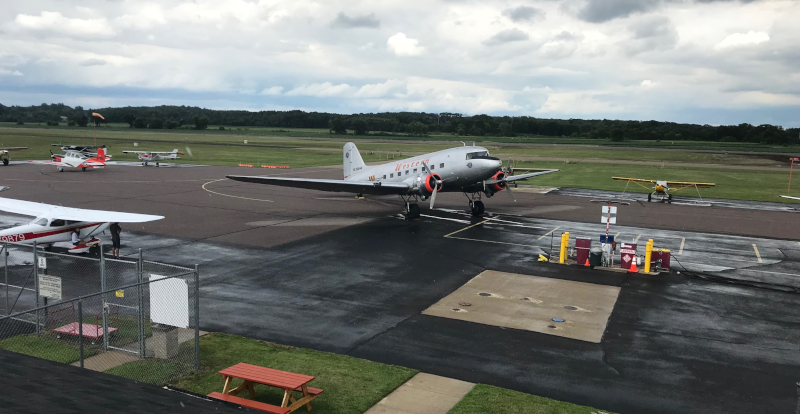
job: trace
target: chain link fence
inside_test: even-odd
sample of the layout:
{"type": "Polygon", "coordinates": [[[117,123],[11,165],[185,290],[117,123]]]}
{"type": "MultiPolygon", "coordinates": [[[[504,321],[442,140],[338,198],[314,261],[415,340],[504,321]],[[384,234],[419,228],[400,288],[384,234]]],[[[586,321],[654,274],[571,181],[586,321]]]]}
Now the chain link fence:
{"type": "Polygon", "coordinates": [[[99,259],[42,251],[35,246],[5,243],[0,246],[2,272],[0,276],[0,310],[0,348],[42,358],[123,376],[144,382],[162,384],[199,367],[199,270],[143,260],[141,250],[136,260],[109,259],[100,254],[99,259]]]}

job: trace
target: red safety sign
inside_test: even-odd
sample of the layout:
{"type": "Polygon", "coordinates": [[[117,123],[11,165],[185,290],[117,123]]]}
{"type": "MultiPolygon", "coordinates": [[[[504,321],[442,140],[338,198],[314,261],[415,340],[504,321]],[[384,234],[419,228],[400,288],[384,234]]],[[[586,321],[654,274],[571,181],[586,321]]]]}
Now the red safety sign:
{"type": "Polygon", "coordinates": [[[629,269],[631,267],[631,263],[636,259],[636,244],[628,243],[620,243],[621,263],[621,267],[625,269],[629,269]]]}

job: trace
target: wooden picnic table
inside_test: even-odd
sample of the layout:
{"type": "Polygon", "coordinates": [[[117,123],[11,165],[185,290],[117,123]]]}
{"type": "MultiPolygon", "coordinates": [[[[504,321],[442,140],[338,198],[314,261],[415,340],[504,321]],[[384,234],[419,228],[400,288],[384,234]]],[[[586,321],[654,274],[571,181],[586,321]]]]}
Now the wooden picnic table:
{"type": "MultiPolygon", "coordinates": [[[[269,407],[282,408],[280,409],[263,409],[261,411],[287,413],[292,412],[305,405],[310,412],[311,408],[310,402],[318,396],[324,390],[309,387],[308,383],[316,377],[242,363],[239,363],[231,367],[218,371],[224,378],[223,396],[229,395],[234,396],[247,389],[252,400],[255,396],[254,384],[260,384],[275,387],[285,390],[281,407],[271,406],[264,403],[258,403],[258,405],[264,404],[269,407]],[[231,382],[236,378],[243,380],[242,384],[231,390],[231,382]],[[302,397],[296,400],[291,392],[302,392],[302,397]]],[[[223,397],[219,399],[231,400],[223,397]]],[[[258,409],[260,407],[250,407],[258,409]]]]}

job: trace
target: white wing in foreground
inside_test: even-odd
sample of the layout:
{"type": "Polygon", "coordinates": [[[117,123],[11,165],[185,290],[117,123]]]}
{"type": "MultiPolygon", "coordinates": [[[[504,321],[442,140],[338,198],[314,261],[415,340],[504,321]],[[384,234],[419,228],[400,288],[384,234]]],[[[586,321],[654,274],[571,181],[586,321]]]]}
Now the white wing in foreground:
{"type": "Polygon", "coordinates": [[[149,215],[130,213],[96,210],[82,209],[56,206],[40,203],[4,198],[0,198],[0,210],[12,213],[36,217],[43,216],[52,219],[58,219],[74,221],[91,222],[109,222],[130,223],[149,222],[163,219],[163,216],[149,215]]]}

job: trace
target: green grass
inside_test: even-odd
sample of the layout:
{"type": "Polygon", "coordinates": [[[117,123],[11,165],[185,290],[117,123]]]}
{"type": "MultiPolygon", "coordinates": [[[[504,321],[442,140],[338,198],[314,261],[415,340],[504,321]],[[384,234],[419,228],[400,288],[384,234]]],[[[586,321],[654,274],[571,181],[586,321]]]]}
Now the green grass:
{"type": "Polygon", "coordinates": [[[574,414],[611,413],[592,408],[559,401],[492,386],[478,384],[447,414],[574,414]]]}
{"type": "MultiPolygon", "coordinates": [[[[74,338],[70,336],[60,339],[56,339],[54,335],[49,333],[43,333],[40,337],[35,334],[28,334],[20,335],[5,339],[0,342],[0,349],[6,350],[53,361],[68,364],[79,361],[80,357],[78,345],[78,341],[74,338]]],[[[97,348],[90,345],[90,340],[85,338],[84,345],[84,359],[97,354],[97,348]]]]}
{"type": "MultiPolygon", "coordinates": [[[[625,183],[612,181],[610,176],[628,176],[636,178],[715,182],[717,187],[700,192],[703,197],[782,202],[793,202],[776,196],[785,193],[788,176],[788,157],[767,155],[716,154],[680,151],[633,150],[628,147],[605,149],[570,146],[513,146],[500,143],[483,144],[495,155],[504,160],[515,159],[519,167],[558,168],[563,172],[532,179],[532,184],[607,190],[624,190],[625,183]]],[[[186,153],[178,162],[216,165],[287,165],[293,168],[316,166],[340,166],[342,162],[341,146],[356,136],[338,136],[322,139],[302,139],[283,136],[243,136],[209,131],[205,133],[142,130],[98,127],[98,142],[109,145],[115,160],[136,160],[135,156],[120,154],[124,149],[169,150],[177,148],[186,153]]],[[[44,159],[48,157],[51,143],[92,144],[91,130],[65,127],[12,129],[0,127],[0,146],[28,146],[29,150],[12,152],[12,159],[44,159]]],[[[382,141],[359,138],[358,145],[365,162],[388,161],[452,147],[453,142],[428,142],[382,141]]],[[[695,189],[684,189],[676,195],[697,196],[695,189]]],[[[724,147],[726,143],[705,143],[705,149],[724,147]]],[[[631,184],[627,191],[646,192],[641,187],[631,184]]],[[[297,134],[308,136],[311,130],[296,130],[297,134]]],[[[255,128],[263,132],[269,128],[255,128]]]]}
{"type": "MultiPolygon", "coordinates": [[[[223,379],[217,371],[241,362],[314,376],[311,386],[325,390],[323,394],[312,403],[315,413],[361,414],[418,372],[408,368],[382,364],[352,357],[305,349],[282,346],[237,336],[216,333],[200,337],[200,350],[202,370],[184,377],[172,384],[179,388],[202,394],[222,391],[223,379]]],[[[280,405],[283,391],[270,387],[256,386],[256,400],[280,405]]]]}
{"type": "Polygon", "coordinates": [[[186,367],[175,362],[152,359],[148,359],[129,362],[105,371],[106,373],[160,386],[181,375],[186,369],[186,367]]]}

